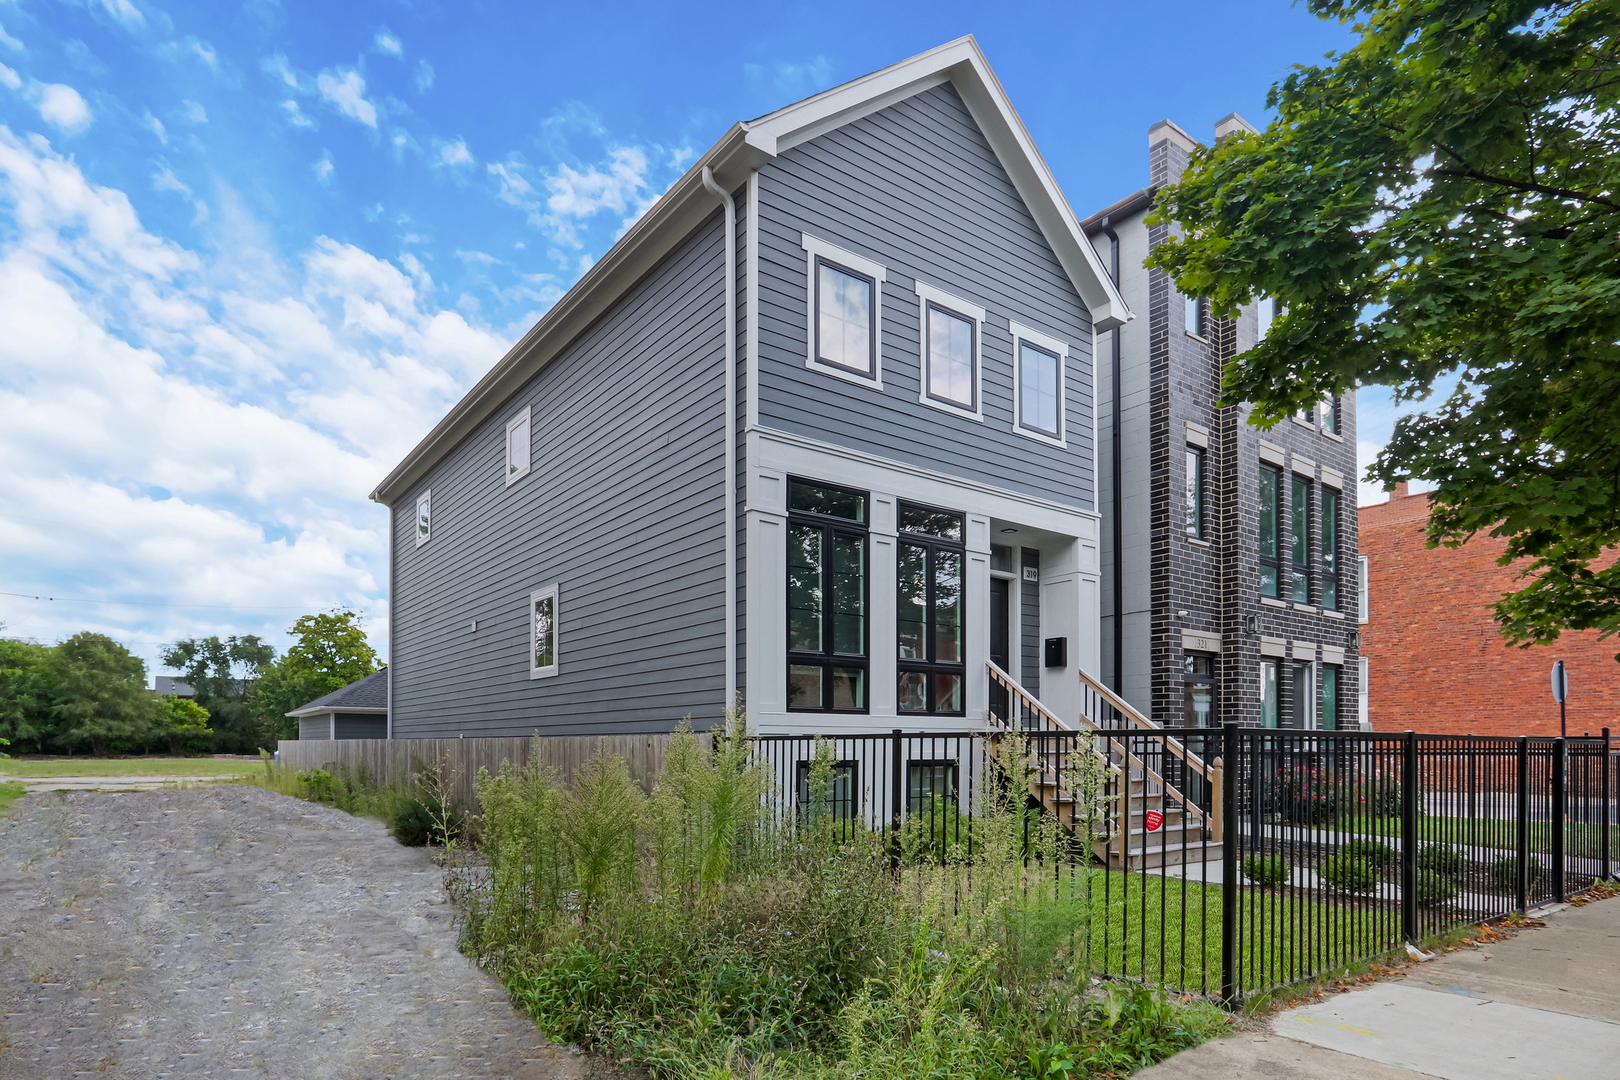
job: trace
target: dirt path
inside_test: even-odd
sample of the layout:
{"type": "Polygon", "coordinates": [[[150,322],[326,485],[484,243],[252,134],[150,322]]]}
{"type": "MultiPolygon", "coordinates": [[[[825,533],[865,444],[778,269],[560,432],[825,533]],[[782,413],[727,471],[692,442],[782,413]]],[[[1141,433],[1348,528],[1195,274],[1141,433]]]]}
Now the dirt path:
{"type": "Polygon", "coordinates": [[[426,852],[397,846],[379,824],[244,785],[121,794],[31,794],[0,821],[0,1077],[265,1077],[277,1080],[353,1080],[364,1077],[581,1077],[582,1059],[542,1042],[529,1021],[510,1007],[501,988],[456,951],[450,904],[426,852]]]}

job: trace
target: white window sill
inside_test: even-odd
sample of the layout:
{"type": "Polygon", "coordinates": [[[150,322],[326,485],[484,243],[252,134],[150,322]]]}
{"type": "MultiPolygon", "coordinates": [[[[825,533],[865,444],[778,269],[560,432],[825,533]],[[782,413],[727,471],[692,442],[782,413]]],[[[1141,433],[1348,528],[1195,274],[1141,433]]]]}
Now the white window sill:
{"type": "Polygon", "coordinates": [[[1317,608],[1313,605],[1295,602],[1293,605],[1294,610],[1300,611],[1313,614],[1317,613],[1317,608]]]}
{"type": "Polygon", "coordinates": [[[1259,598],[1261,605],[1271,607],[1282,609],[1288,609],[1288,604],[1282,601],[1268,597],[1263,596],[1259,598]]]}
{"type": "Polygon", "coordinates": [[[1316,425],[1314,421],[1310,421],[1304,420],[1296,416],[1290,418],[1294,424],[1312,430],[1316,430],[1316,425]]]}
{"type": "Polygon", "coordinates": [[[1185,535],[1184,539],[1189,544],[1204,548],[1210,548],[1213,546],[1211,541],[1204,539],[1197,538],[1185,535]]]}
{"type": "Polygon", "coordinates": [[[1324,429],[1320,433],[1328,439],[1342,444],[1345,441],[1343,436],[1331,432],[1324,429]]]}
{"type": "Polygon", "coordinates": [[[1209,339],[1190,330],[1185,330],[1185,336],[1191,339],[1206,345],[1212,344],[1209,339]]]}
{"type": "Polygon", "coordinates": [[[964,419],[980,423],[984,422],[982,411],[978,411],[959,405],[946,402],[923,393],[919,398],[921,404],[964,419]]]}
{"type": "Polygon", "coordinates": [[[1345,617],[1344,613],[1336,610],[1329,610],[1325,609],[1320,613],[1325,617],[1342,621],[1345,617]]]}

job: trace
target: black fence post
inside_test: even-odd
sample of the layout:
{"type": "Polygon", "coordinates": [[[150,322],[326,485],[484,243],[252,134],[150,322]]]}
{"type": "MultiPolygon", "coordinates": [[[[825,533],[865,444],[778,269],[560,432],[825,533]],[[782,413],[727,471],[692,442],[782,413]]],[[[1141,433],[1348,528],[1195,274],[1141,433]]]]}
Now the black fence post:
{"type": "Polygon", "coordinates": [[[1242,818],[1238,812],[1239,772],[1244,759],[1240,752],[1238,723],[1226,722],[1222,741],[1222,814],[1223,834],[1221,895],[1222,899],[1221,996],[1224,1005],[1235,1008],[1238,996],[1238,897],[1239,847],[1242,818]]]}
{"type": "Polygon", "coordinates": [[[1517,751],[1517,775],[1516,846],[1517,868],[1515,888],[1518,912],[1526,913],[1530,905],[1529,840],[1529,768],[1530,764],[1529,741],[1527,736],[1519,736],[1517,751]]]}
{"type": "Polygon", "coordinates": [[[1613,796],[1611,785],[1611,776],[1612,768],[1610,754],[1611,740],[1610,729],[1606,727],[1602,730],[1603,746],[1600,758],[1600,769],[1601,773],[1600,788],[1601,821],[1600,828],[1600,869],[1601,877],[1606,880],[1612,880],[1611,829],[1611,800],[1613,796]]]}
{"type": "Polygon", "coordinates": [[[893,729],[891,740],[891,859],[896,869],[898,869],[902,852],[901,847],[903,780],[903,737],[901,729],[893,729]]]}
{"type": "Polygon", "coordinates": [[[1567,901],[1567,861],[1565,852],[1567,827],[1567,743],[1565,738],[1561,737],[1553,741],[1552,785],[1549,827],[1551,831],[1551,855],[1553,866],[1553,885],[1555,901],[1561,903],[1567,901]]]}
{"type": "Polygon", "coordinates": [[[1418,746],[1416,733],[1410,730],[1403,733],[1402,750],[1402,840],[1400,860],[1402,934],[1405,941],[1415,944],[1420,940],[1417,906],[1417,849],[1420,794],[1418,784],[1418,746]]]}

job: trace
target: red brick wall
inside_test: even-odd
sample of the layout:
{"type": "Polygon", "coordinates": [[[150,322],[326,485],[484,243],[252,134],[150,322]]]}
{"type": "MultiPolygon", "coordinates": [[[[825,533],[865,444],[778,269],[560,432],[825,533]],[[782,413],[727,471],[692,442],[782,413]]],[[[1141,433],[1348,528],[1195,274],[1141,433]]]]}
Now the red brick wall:
{"type": "Polygon", "coordinates": [[[1504,644],[1490,606],[1514,585],[1512,568],[1495,565],[1505,545],[1493,537],[1476,537],[1461,548],[1426,548],[1423,531],[1428,512],[1428,497],[1397,492],[1388,502],[1359,509],[1360,553],[1368,558],[1369,621],[1362,626],[1362,652],[1369,664],[1369,717],[1375,730],[1504,735],[1558,735],[1559,711],[1550,694],[1550,668],[1560,658],[1569,672],[1568,729],[1571,736],[1610,727],[1620,736],[1620,636],[1599,643],[1595,631],[1565,633],[1557,642],[1524,650],[1504,644]]]}

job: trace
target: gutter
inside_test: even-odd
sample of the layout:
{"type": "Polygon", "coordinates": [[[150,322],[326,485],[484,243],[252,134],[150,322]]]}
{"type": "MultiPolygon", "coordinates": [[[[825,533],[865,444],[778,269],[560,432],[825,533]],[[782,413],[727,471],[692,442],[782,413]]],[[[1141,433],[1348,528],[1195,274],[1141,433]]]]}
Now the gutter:
{"type": "Polygon", "coordinates": [[[725,480],[724,533],[725,612],[724,631],[724,653],[725,711],[728,720],[737,700],[737,611],[736,548],[737,458],[735,412],[736,406],[737,323],[736,207],[732,196],[717,183],[709,166],[705,165],[701,173],[703,186],[721,201],[724,210],[725,282],[725,322],[723,435],[725,480]]]}
{"type": "MultiPolygon", "coordinates": [[[[1123,519],[1121,436],[1122,408],[1121,375],[1121,326],[1111,330],[1111,460],[1110,477],[1113,496],[1113,511],[1111,524],[1113,551],[1112,577],[1113,605],[1113,691],[1123,696],[1123,649],[1124,645],[1123,608],[1123,519]]],[[[1120,240],[1111,223],[1111,215],[1105,213],[1098,224],[1100,230],[1111,242],[1110,275],[1117,290],[1120,282],[1120,240]]],[[[1124,201],[1128,203],[1145,193],[1139,193],[1124,201]]]]}

